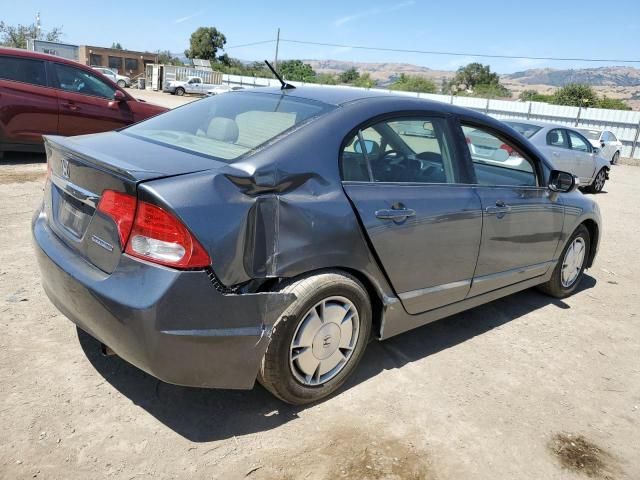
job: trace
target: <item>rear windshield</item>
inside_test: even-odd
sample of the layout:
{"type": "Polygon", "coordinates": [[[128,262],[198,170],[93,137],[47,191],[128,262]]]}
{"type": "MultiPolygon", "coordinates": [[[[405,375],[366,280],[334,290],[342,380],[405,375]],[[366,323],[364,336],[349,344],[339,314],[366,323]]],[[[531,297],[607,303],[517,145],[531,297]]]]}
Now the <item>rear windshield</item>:
{"type": "Polygon", "coordinates": [[[537,132],[542,129],[542,127],[534,125],[524,123],[516,122],[503,122],[510,127],[515,130],[526,138],[530,138],[537,132]]]}
{"type": "Polygon", "coordinates": [[[284,95],[261,93],[233,92],[199,100],[174,110],[127,128],[122,132],[150,141],[178,149],[213,157],[218,160],[230,162],[294,127],[333,108],[326,104],[309,100],[288,97],[284,95]]]}

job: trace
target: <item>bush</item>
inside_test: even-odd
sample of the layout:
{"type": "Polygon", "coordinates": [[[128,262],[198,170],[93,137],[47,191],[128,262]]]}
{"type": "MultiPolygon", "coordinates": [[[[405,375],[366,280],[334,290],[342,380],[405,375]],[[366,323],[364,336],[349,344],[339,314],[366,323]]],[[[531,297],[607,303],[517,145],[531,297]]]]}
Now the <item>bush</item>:
{"type": "Polygon", "coordinates": [[[403,73],[398,80],[389,87],[391,90],[406,91],[424,93],[436,93],[438,89],[435,83],[431,80],[423,77],[407,75],[403,73]]]}

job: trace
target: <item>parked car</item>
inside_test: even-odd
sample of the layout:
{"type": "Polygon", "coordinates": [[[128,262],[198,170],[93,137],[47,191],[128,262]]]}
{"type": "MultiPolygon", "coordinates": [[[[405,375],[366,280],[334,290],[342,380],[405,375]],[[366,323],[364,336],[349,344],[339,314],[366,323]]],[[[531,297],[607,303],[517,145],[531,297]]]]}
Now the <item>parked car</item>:
{"type": "Polygon", "coordinates": [[[167,84],[165,91],[180,96],[187,94],[193,94],[206,95],[208,90],[209,90],[217,86],[213,84],[204,83],[200,77],[191,76],[183,81],[172,81],[167,84]]]}
{"type": "Polygon", "coordinates": [[[213,96],[232,91],[236,91],[244,89],[244,87],[240,86],[233,86],[221,84],[222,85],[217,85],[212,88],[211,88],[206,92],[208,96],[213,96]]]}
{"type": "Polygon", "coordinates": [[[42,205],[34,216],[32,228],[44,290],[61,312],[113,352],[163,381],[189,386],[249,389],[256,379],[286,403],[302,404],[324,398],[342,385],[359,363],[370,337],[383,340],[425,324],[533,286],[559,298],[573,294],[598,251],[601,223],[597,202],[575,191],[575,176],[557,170],[533,144],[498,121],[474,111],[422,99],[354,89],[293,88],[238,91],[207,98],[119,131],[71,138],[46,136],[49,172],[42,205]],[[476,161],[464,142],[466,128],[484,131],[521,154],[527,169],[476,161]]]}
{"type": "Polygon", "coordinates": [[[130,77],[126,76],[120,75],[116,72],[108,68],[104,67],[100,67],[94,66],[93,69],[101,73],[106,76],[119,86],[122,88],[127,88],[131,86],[131,81],[130,77]]]}
{"type": "Polygon", "coordinates": [[[525,120],[508,120],[503,122],[527,138],[560,170],[572,173],[578,177],[581,186],[590,193],[599,193],[603,188],[606,181],[609,177],[610,165],[609,160],[601,156],[598,148],[594,148],[590,142],[576,129],[561,125],[525,120]]]}
{"type": "Polygon", "coordinates": [[[599,150],[599,155],[610,160],[610,164],[614,165],[618,163],[620,157],[620,153],[623,145],[618,139],[613,132],[606,130],[602,131],[594,129],[578,129],[589,141],[594,148],[599,150]]]}
{"type": "Polygon", "coordinates": [[[55,134],[68,136],[107,131],[123,127],[166,111],[167,109],[134,98],[102,75],[97,74],[92,68],[60,57],[18,49],[0,48],[0,152],[9,150],[38,151],[43,149],[42,135],[55,134]]]}

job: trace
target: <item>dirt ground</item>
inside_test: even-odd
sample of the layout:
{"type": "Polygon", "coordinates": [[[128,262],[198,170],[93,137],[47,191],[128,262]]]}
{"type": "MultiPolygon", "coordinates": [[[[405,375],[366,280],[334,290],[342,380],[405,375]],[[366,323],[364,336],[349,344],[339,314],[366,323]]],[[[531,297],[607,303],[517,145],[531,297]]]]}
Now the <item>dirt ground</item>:
{"type": "Polygon", "coordinates": [[[312,479],[640,479],[640,249],[640,167],[616,166],[603,194],[597,196],[605,222],[600,254],[576,295],[561,302],[528,290],[380,343],[371,343],[357,373],[337,395],[316,405],[302,408],[281,404],[260,387],[244,392],[192,389],[163,384],[116,357],[101,357],[97,342],[82,334],[49,303],[41,288],[31,244],[30,219],[42,195],[45,165],[39,156],[8,155],[0,169],[0,478],[90,479],[312,479]]]}

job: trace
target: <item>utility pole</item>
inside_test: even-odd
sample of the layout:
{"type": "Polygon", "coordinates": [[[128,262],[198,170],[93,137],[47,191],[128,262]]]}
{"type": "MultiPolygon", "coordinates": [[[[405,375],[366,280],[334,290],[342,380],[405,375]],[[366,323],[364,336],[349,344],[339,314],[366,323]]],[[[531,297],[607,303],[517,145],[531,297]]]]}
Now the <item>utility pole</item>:
{"type": "Polygon", "coordinates": [[[40,13],[38,10],[36,17],[36,39],[40,39],[41,28],[40,13]]]}
{"type": "Polygon", "coordinates": [[[278,53],[280,37],[280,28],[278,28],[277,31],[276,46],[275,51],[274,68],[277,72],[278,68],[278,53]]]}

